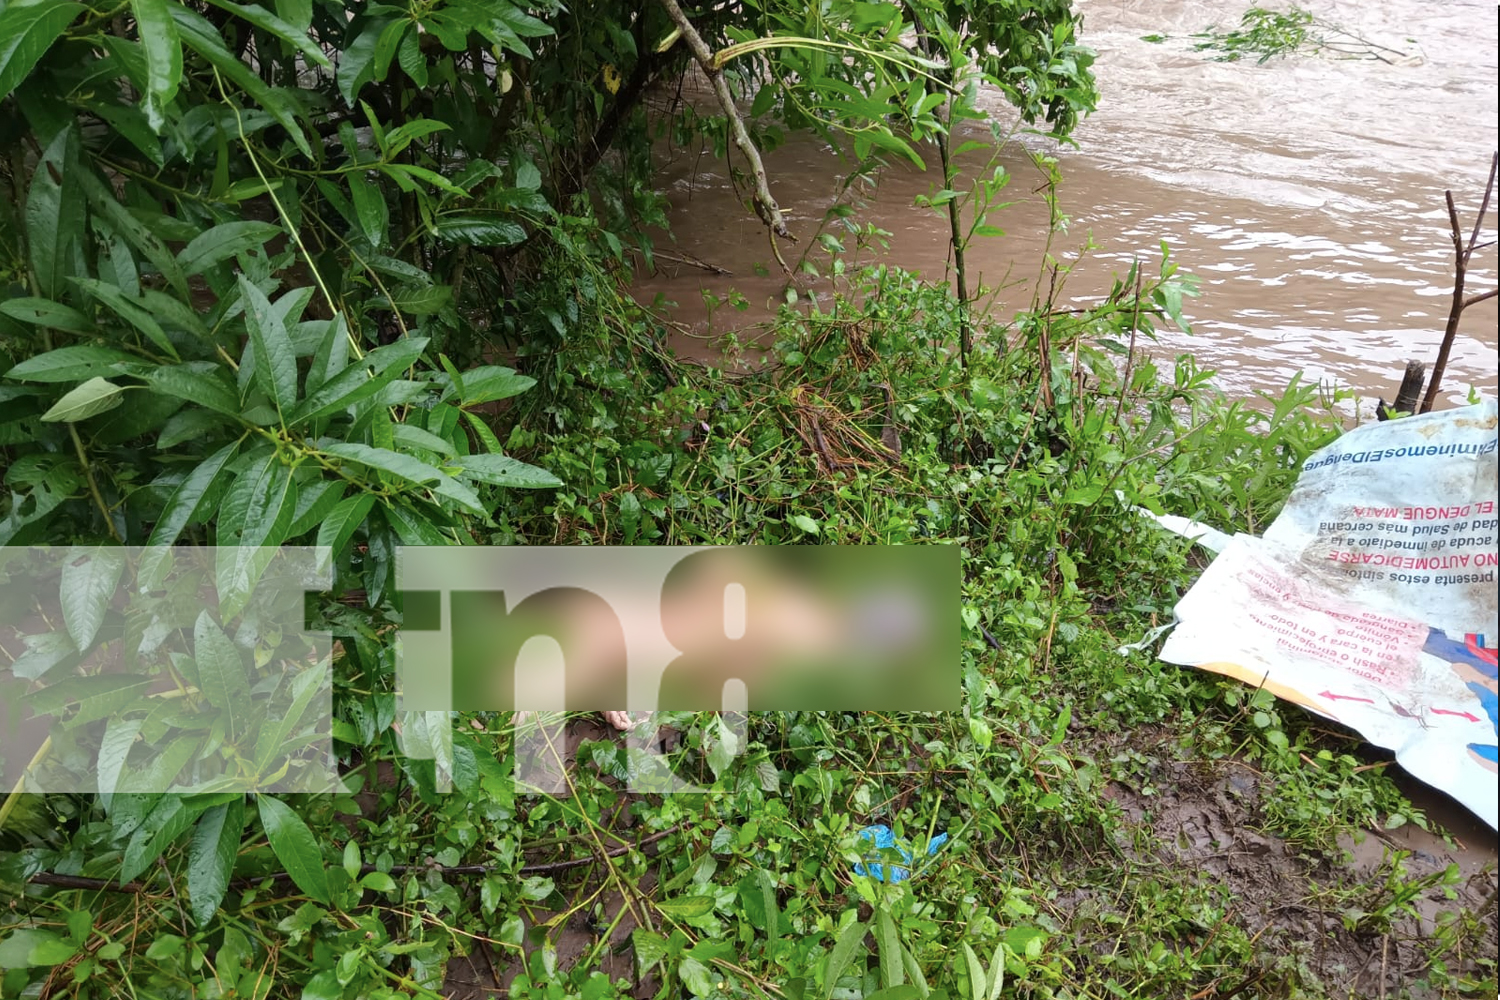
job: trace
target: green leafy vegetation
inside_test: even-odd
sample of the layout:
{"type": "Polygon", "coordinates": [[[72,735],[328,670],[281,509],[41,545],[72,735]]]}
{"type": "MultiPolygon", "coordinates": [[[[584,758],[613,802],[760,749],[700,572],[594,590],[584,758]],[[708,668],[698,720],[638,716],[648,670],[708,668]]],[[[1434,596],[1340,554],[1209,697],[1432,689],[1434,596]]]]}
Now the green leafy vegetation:
{"type": "MultiPolygon", "coordinates": [[[[1306,455],[1339,433],[1321,393],[1295,379],[1279,397],[1231,402],[1189,356],[1161,366],[1144,348],[1194,289],[1165,253],[1084,310],[1060,305],[1070,266],[1049,253],[1032,308],[1000,318],[972,291],[856,264],[835,233],[817,243],[842,286],[837,299],[782,311],[770,364],[748,371],[686,364],[663,350],[663,321],[623,293],[627,264],[664,220],[649,168],[657,136],[729,146],[727,122],[682,102],[646,100],[680,81],[691,60],[664,8],[649,2],[519,6],[506,0],[9,2],[0,12],[1,180],[0,545],[75,545],[91,554],[63,571],[64,628],[0,636],[13,676],[3,695],[108,721],[102,746],[44,746],[110,763],[109,796],[8,794],[0,808],[0,996],[325,998],[506,995],[551,1000],[680,995],[832,1000],[999,1000],[1000,996],[1334,995],[1383,988],[1382,935],[1412,974],[1449,996],[1494,989],[1493,914],[1468,902],[1475,886],[1396,856],[1378,876],[1350,881],[1337,864],[1341,834],[1428,822],[1354,740],[1240,686],[1119,651],[1167,618],[1198,564],[1187,544],[1137,516],[1135,505],[1258,532],[1276,513],[1306,455]],[[511,719],[477,714],[456,721],[441,795],[437,761],[408,754],[425,721],[396,711],[394,553],[398,545],[812,543],[960,545],[964,561],[964,711],[943,716],[775,712],[753,716],[742,740],[714,714],[664,713],[663,756],[701,795],[626,794],[634,757],[580,719],[566,796],[517,796],[511,719]],[[314,543],[333,550],[335,584],[316,612],[334,638],[334,739],[350,794],[253,795],[212,787],[225,774],[263,775],[269,747],[298,739],[309,681],[253,686],[232,669],[248,618],[231,593],[217,622],[191,593],[154,594],[151,615],[192,644],[190,661],[159,655],[90,596],[120,572],[112,546],[238,545],[235,579],[248,580],[262,549],[314,543]],[[212,721],[119,706],[111,679],[79,670],[83,655],[107,647],[212,721]],[[906,843],[951,838],[896,885],[856,874],[868,823],[885,823],[906,843]],[[1426,898],[1449,893],[1428,935],[1410,919],[1426,898]],[[180,777],[190,794],[146,794],[132,782],[180,777]],[[262,746],[245,712],[279,721],[262,746]]],[[[848,158],[851,179],[936,143],[945,176],[929,204],[953,222],[954,250],[1000,232],[988,218],[1010,178],[996,160],[965,178],[947,141],[957,122],[987,123],[996,142],[1028,127],[1062,140],[1097,99],[1075,16],[1065,3],[735,4],[686,11],[749,108],[757,144],[793,127],[823,131],[848,158]],[[1010,110],[986,121],[979,86],[1005,95],[1010,110]]],[[[255,659],[303,654],[298,636],[260,632],[255,659]]],[[[1036,157],[1059,235],[1056,162],[1036,157]]]]}
{"type": "MultiPolygon", "coordinates": [[[[1227,30],[1216,27],[1187,36],[1197,40],[1192,47],[1194,51],[1214,53],[1209,59],[1218,62],[1234,62],[1253,56],[1258,65],[1296,54],[1318,55],[1324,52],[1341,59],[1374,59],[1387,62],[1412,58],[1407,53],[1377,44],[1354,33],[1345,27],[1315,15],[1307,9],[1294,6],[1283,12],[1254,6],[1243,14],[1237,27],[1227,30]]],[[[1141,40],[1159,44],[1167,41],[1170,36],[1152,33],[1141,40]]]]}

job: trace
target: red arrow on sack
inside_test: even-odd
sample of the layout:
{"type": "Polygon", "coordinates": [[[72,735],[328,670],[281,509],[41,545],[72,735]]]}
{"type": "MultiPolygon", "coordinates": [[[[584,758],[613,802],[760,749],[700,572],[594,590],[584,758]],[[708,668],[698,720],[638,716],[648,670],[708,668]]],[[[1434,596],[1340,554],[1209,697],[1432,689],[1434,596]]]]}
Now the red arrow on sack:
{"type": "Polygon", "coordinates": [[[1373,699],[1350,696],[1337,695],[1325,690],[1324,692],[1320,692],[1318,696],[1334,700],[1346,700],[1374,704],[1373,699]]]}
{"type": "Polygon", "coordinates": [[[1463,712],[1435,708],[1431,709],[1433,714],[1449,715],[1464,718],[1471,722],[1476,722],[1480,721],[1478,717],[1467,712],[1463,712]]]}

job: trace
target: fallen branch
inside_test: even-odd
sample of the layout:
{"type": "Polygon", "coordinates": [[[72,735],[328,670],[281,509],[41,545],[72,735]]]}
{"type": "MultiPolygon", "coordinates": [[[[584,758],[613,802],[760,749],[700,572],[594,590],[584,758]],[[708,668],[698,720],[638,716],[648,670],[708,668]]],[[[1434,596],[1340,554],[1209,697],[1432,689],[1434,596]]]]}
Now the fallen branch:
{"type": "Polygon", "coordinates": [[[1500,165],[1500,152],[1492,155],[1491,167],[1481,205],[1468,241],[1465,243],[1451,191],[1445,191],[1446,202],[1455,254],[1455,276],[1450,313],[1444,335],[1420,412],[1429,413],[1434,406],[1450,353],[1457,334],[1461,315],[1466,307],[1496,296],[1496,289],[1466,299],[1464,295],[1466,275],[1472,254],[1479,248],[1478,239],[1495,185],[1497,169],[1500,165]]]}
{"type": "Polygon", "coordinates": [[[787,274],[792,273],[779,253],[775,237],[795,242],[782,213],[770,192],[767,175],[758,151],[749,137],[727,84],[713,54],[675,0],[661,0],[662,5],[675,25],[679,28],[695,59],[711,83],[719,103],[726,116],[733,142],[750,164],[755,187],[753,201],[756,212],[772,234],[771,246],[778,263],[787,274]]]}

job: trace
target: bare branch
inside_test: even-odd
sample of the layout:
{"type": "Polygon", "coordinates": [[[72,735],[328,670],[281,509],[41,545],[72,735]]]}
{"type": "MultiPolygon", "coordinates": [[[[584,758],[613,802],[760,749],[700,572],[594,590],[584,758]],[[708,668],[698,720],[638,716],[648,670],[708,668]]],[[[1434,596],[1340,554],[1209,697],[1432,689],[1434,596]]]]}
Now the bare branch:
{"type": "MultiPolygon", "coordinates": [[[[757,214],[775,236],[794,242],[781,211],[770,192],[766,173],[758,151],[749,137],[721,70],[716,66],[713,54],[675,0],[661,0],[661,4],[682,34],[700,67],[710,81],[719,103],[727,118],[734,143],[750,164],[755,186],[753,200],[757,214]]],[[[775,250],[774,237],[771,244],[775,250]]]]}

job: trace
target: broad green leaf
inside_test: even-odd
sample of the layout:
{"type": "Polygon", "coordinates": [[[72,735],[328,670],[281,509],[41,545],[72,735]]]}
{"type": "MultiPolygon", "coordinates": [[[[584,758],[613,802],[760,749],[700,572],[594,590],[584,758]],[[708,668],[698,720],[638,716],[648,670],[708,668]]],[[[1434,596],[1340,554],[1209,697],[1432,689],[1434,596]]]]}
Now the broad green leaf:
{"type": "MultiPolygon", "coordinates": [[[[289,22],[259,6],[236,3],[231,0],[208,0],[214,5],[235,14],[256,27],[280,39],[295,48],[311,63],[322,68],[331,68],[331,64],[325,53],[306,36],[305,32],[310,22],[310,9],[308,13],[308,24],[297,25],[289,22]]],[[[301,20],[300,10],[297,19],[301,20]]]]}
{"type": "Polygon", "coordinates": [[[159,134],[164,123],[164,110],[176,95],[181,81],[183,68],[180,41],[176,26],[168,13],[168,0],[130,0],[130,7],[135,19],[146,66],[147,81],[145,106],[150,129],[159,134]]]}
{"type": "Polygon", "coordinates": [[[71,307],[43,298],[19,297],[0,302],[0,313],[26,323],[74,333],[87,334],[93,333],[95,328],[89,318],[71,307]]]}
{"type": "Polygon", "coordinates": [[[44,422],[76,423],[115,408],[122,403],[123,388],[99,377],[95,377],[81,384],[66,394],[40,418],[44,422]]]}
{"type": "Polygon", "coordinates": [[[0,943],[0,969],[19,970],[35,967],[49,967],[61,964],[77,953],[77,946],[70,943],[52,931],[40,928],[23,927],[15,930],[0,943]]]}
{"type": "Polygon", "coordinates": [[[427,88],[429,78],[427,57],[421,52],[420,35],[416,32],[409,32],[403,38],[397,53],[397,60],[402,70],[421,88],[427,88]]]}
{"type": "Polygon", "coordinates": [[[394,293],[390,300],[393,308],[403,313],[419,316],[435,314],[448,306],[452,298],[451,286],[441,285],[424,288],[402,290],[394,293]]]}
{"type": "MultiPolygon", "coordinates": [[[[26,235],[38,291],[46,298],[55,299],[59,296],[71,271],[73,243],[84,236],[83,210],[75,195],[69,191],[77,161],[77,133],[75,128],[67,127],[60,130],[45,150],[32,172],[25,208],[26,235]]],[[[0,19],[16,10],[12,7],[0,14],[0,19]]],[[[0,46],[4,46],[5,40],[0,35],[0,46]]]]}
{"type": "Polygon", "coordinates": [[[389,450],[351,442],[332,442],[322,446],[322,450],[328,454],[376,470],[388,473],[400,479],[419,486],[429,486],[448,478],[437,469],[413,457],[389,450]]]}
{"type": "Polygon", "coordinates": [[[366,519],[374,503],[374,495],[367,493],[360,493],[344,499],[337,505],[320,526],[316,542],[317,547],[329,547],[336,558],[358,528],[366,519]]]}
{"type": "Polygon", "coordinates": [[[139,303],[151,313],[164,328],[177,329],[207,340],[208,333],[201,318],[190,306],[174,297],[149,288],[139,290],[139,303]]]}
{"type": "Polygon", "coordinates": [[[26,359],[4,373],[5,377],[26,381],[48,383],[79,381],[95,376],[120,374],[119,365],[139,365],[143,361],[140,357],[109,348],[90,345],[63,347],[26,359]]]}
{"type": "Polygon", "coordinates": [[[689,896],[654,902],[655,909],[668,917],[688,919],[707,915],[714,910],[716,900],[711,896],[689,896]]]}
{"type": "Polygon", "coordinates": [[[678,976],[695,997],[707,997],[715,995],[718,991],[715,986],[714,979],[708,967],[697,959],[686,955],[678,965],[678,976]]]}
{"type": "Polygon", "coordinates": [[[212,807],[198,819],[190,845],[187,878],[187,888],[195,922],[200,927],[205,927],[217,911],[227,891],[239,848],[245,820],[243,799],[212,807]]]}
{"type": "Polygon", "coordinates": [[[200,274],[219,263],[253,248],[261,247],[269,240],[282,233],[281,226],[257,221],[234,221],[217,225],[196,236],[177,256],[177,262],[184,274],[191,276],[200,274]]]}
{"type": "Polygon", "coordinates": [[[161,795],[151,812],[136,830],[125,850],[119,875],[119,882],[130,882],[158,858],[163,850],[193,823],[206,807],[193,799],[179,795],[161,795]]]}
{"type": "Polygon", "coordinates": [[[176,360],[178,356],[176,349],[153,315],[136,302],[132,301],[114,285],[94,279],[76,277],[69,279],[138,330],[160,349],[176,360]]]}
{"type": "Polygon", "coordinates": [[[211,704],[225,714],[231,736],[239,736],[249,713],[250,694],[245,657],[206,609],[200,612],[194,627],[194,659],[198,668],[200,689],[211,704]]]}
{"type": "Polygon", "coordinates": [[[469,213],[470,214],[444,216],[438,219],[436,225],[437,236],[448,242],[463,245],[494,247],[507,247],[523,242],[527,235],[523,226],[503,217],[469,213]]]}
{"type": "Polygon", "coordinates": [[[302,671],[291,683],[290,688],[293,697],[282,718],[262,724],[255,747],[255,765],[258,773],[264,776],[287,740],[292,736],[311,702],[320,691],[327,692],[322,683],[330,676],[325,668],[313,667],[302,671]]]}
{"type": "Polygon", "coordinates": [[[86,7],[78,3],[49,0],[33,0],[25,3],[14,0],[0,13],[0,99],[7,97],[18,87],[59,36],[86,7]]]}
{"type": "Polygon", "coordinates": [[[123,550],[111,547],[97,547],[92,549],[73,548],[62,570],[59,591],[60,604],[68,632],[78,650],[87,650],[91,647],[103,621],[105,613],[113,599],[125,567],[123,550]]]}
{"type": "Polygon", "coordinates": [[[238,275],[238,281],[245,307],[247,324],[255,352],[255,375],[257,382],[270,398],[273,404],[283,416],[291,411],[297,400],[297,372],[294,347],[284,325],[263,293],[243,275],[238,275]]]}
{"type": "Polygon", "coordinates": [[[169,499],[148,541],[148,546],[170,546],[174,544],[184,528],[189,524],[203,520],[225,467],[237,452],[239,445],[237,441],[224,446],[197,466],[177,488],[169,499]]]}
{"type": "Polygon", "coordinates": [[[152,678],[123,674],[102,674],[91,676],[71,676],[43,688],[34,690],[23,696],[37,714],[59,715],[72,705],[78,709],[65,725],[70,727],[108,716],[125,707],[141,700],[152,678]]]}
{"type": "Polygon", "coordinates": [[[103,736],[97,759],[97,778],[99,795],[108,796],[114,792],[131,750],[144,720],[137,718],[131,719],[115,718],[110,721],[103,736]]]}
{"type": "Polygon", "coordinates": [[[307,31],[312,21],[312,0],[275,0],[275,5],[278,15],[285,21],[301,31],[307,31]]]}
{"type": "Polygon", "coordinates": [[[211,362],[191,362],[186,364],[157,368],[145,374],[144,378],[150,391],[195,403],[228,416],[236,416],[239,412],[239,401],[233,387],[223,376],[221,366],[211,362]]]}
{"type": "Polygon", "coordinates": [[[461,456],[455,463],[461,469],[458,475],[489,484],[517,488],[557,488],[563,485],[562,481],[550,472],[506,456],[493,454],[461,456]]]}
{"type": "Polygon", "coordinates": [[[233,547],[225,547],[221,533],[218,570],[221,612],[227,615],[239,614],[264,570],[275,557],[278,547],[285,541],[296,506],[297,489],[292,469],[280,461],[276,453],[272,452],[243,472],[236,482],[233,493],[226,503],[238,502],[244,511],[242,527],[233,547]]]}
{"type": "Polygon", "coordinates": [[[456,452],[452,444],[436,434],[410,424],[398,423],[393,428],[394,442],[407,450],[423,450],[439,456],[454,457],[456,452]]]}
{"type": "Polygon", "coordinates": [[[345,487],[342,482],[330,480],[320,480],[299,489],[296,508],[287,534],[287,538],[297,538],[321,523],[343,497],[345,487]]]}
{"type": "Polygon", "coordinates": [[[788,516],[787,521],[791,524],[807,534],[818,535],[821,531],[816,521],[806,515],[798,514],[788,516]]]}
{"type": "Polygon", "coordinates": [[[371,183],[358,173],[350,173],[348,179],[352,203],[363,234],[373,247],[378,249],[385,243],[389,225],[389,211],[382,188],[378,183],[371,183]]]}
{"type": "Polygon", "coordinates": [[[442,534],[440,529],[418,513],[398,503],[386,503],[381,507],[387,521],[396,532],[402,544],[410,546],[442,546],[451,544],[451,540],[442,534]]]}
{"type": "Polygon", "coordinates": [[[512,397],[528,390],[535,385],[535,379],[517,374],[513,369],[497,366],[485,366],[464,373],[461,382],[460,401],[463,406],[472,406],[512,397]]]}
{"type": "Polygon", "coordinates": [[[376,47],[381,34],[390,22],[386,20],[372,20],[367,23],[361,32],[340,55],[336,78],[337,88],[349,107],[355,107],[356,96],[363,85],[374,79],[376,47]]]}
{"type": "Polygon", "coordinates": [[[373,395],[412,365],[422,353],[429,342],[427,338],[407,338],[371,351],[363,359],[345,368],[326,382],[293,410],[287,420],[289,427],[337,412],[373,395]],[[372,377],[367,373],[372,367],[376,374],[372,377]]]}
{"type": "Polygon", "coordinates": [[[207,19],[180,3],[171,3],[170,9],[183,43],[200,55],[224,76],[252,98],[286,130],[303,154],[312,159],[313,154],[305,136],[292,115],[293,104],[266,85],[255,72],[226,48],[220,35],[207,19]]]}
{"type": "Polygon", "coordinates": [[[257,799],[260,817],[272,849],[296,885],[304,892],[318,902],[327,905],[330,898],[324,862],[315,837],[299,816],[289,807],[277,799],[261,794],[257,799]]]}

